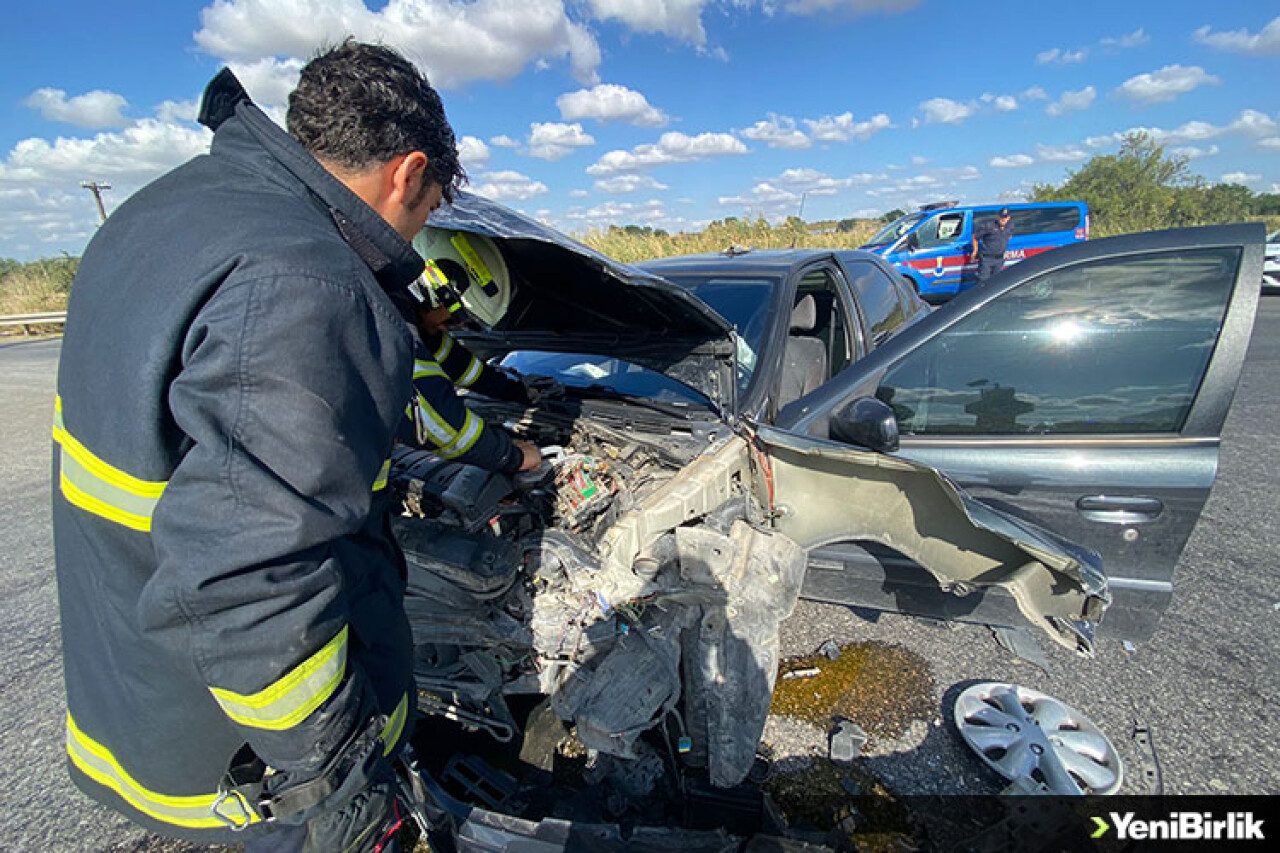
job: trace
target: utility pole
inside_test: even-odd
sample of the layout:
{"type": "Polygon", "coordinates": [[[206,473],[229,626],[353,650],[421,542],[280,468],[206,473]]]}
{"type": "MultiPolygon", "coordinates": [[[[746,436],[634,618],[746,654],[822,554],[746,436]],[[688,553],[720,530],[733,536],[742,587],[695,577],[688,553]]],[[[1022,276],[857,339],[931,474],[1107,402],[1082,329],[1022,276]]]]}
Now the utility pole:
{"type": "Polygon", "coordinates": [[[93,193],[97,206],[100,218],[100,224],[105,222],[107,217],[101,193],[112,188],[109,184],[92,181],[82,181],[81,187],[87,189],[93,193]]]}
{"type": "Polygon", "coordinates": [[[803,221],[803,212],[805,204],[807,197],[807,191],[802,193],[802,196],[797,217],[803,221]]]}

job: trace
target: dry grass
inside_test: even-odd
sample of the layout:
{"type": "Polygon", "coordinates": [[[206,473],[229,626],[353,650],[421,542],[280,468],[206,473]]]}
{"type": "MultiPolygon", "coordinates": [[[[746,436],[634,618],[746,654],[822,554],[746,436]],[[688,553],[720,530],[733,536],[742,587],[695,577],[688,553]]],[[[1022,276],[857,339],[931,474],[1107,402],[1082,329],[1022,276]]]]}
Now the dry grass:
{"type": "Polygon", "coordinates": [[[78,263],[78,259],[64,257],[37,261],[25,264],[11,264],[7,271],[0,274],[0,315],[33,313],[64,310],[78,263]]]}
{"type": "Polygon", "coordinates": [[[583,243],[619,261],[630,263],[654,258],[723,251],[730,246],[741,246],[754,249],[801,248],[856,248],[874,234],[878,223],[860,220],[851,231],[842,232],[832,229],[812,230],[814,226],[794,221],[775,226],[762,219],[717,221],[701,232],[668,234],[660,231],[617,228],[591,231],[578,237],[583,243]]]}

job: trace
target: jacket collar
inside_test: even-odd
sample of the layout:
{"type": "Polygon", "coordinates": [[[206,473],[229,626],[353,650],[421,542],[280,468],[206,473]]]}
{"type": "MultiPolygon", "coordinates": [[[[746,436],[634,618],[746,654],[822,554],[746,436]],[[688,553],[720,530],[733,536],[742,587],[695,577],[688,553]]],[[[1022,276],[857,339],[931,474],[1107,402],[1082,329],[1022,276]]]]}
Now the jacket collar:
{"type": "Polygon", "coordinates": [[[393,293],[404,289],[422,273],[425,264],[410,243],[402,238],[383,218],[329,172],[299,143],[254,105],[229,69],[223,69],[207,86],[201,108],[200,121],[215,131],[215,147],[220,138],[245,132],[281,166],[303,184],[328,211],[341,235],[368,266],[383,288],[393,293]]]}

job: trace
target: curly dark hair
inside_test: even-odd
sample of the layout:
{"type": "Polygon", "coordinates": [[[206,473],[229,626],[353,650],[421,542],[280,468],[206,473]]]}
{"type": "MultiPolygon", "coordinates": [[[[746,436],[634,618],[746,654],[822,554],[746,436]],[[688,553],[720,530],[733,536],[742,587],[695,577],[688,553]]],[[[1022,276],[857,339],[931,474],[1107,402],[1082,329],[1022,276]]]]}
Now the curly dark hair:
{"type": "Polygon", "coordinates": [[[341,168],[360,170],[402,154],[420,150],[429,158],[428,178],[442,187],[446,201],[452,201],[453,189],[462,186],[468,179],[459,161],[455,135],[446,117],[440,97],[428,81],[404,56],[389,47],[358,42],[348,37],[341,45],[322,51],[303,68],[297,88],[290,94],[287,115],[287,131],[316,157],[341,168]]]}

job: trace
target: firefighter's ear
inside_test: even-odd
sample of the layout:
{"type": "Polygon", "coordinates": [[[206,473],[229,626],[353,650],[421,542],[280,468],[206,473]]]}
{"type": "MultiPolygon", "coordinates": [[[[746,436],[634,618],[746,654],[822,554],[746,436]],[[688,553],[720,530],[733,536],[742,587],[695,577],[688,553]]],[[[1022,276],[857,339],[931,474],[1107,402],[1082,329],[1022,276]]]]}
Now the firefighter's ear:
{"type": "Polygon", "coordinates": [[[409,207],[416,207],[421,201],[424,193],[430,182],[427,169],[429,160],[422,151],[413,151],[391,161],[393,168],[390,175],[392,195],[401,203],[409,207]]]}

